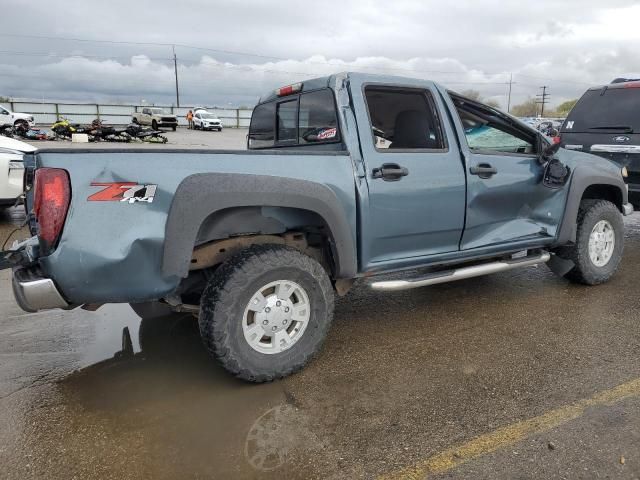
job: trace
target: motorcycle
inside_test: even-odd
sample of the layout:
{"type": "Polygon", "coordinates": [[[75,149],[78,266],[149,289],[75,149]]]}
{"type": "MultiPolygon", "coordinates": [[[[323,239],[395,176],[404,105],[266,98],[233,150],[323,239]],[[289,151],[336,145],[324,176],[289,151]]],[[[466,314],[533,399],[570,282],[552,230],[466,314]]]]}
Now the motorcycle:
{"type": "Polygon", "coordinates": [[[79,124],[71,124],[68,119],[64,117],[60,117],[60,119],[51,126],[51,130],[56,138],[67,139],[71,139],[72,134],[77,133],[89,133],[83,130],[79,124]]]}
{"type": "Polygon", "coordinates": [[[107,125],[99,119],[95,119],[92,123],[90,128],[90,134],[94,139],[94,141],[101,141],[99,140],[114,142],[120,142],[127,143],[131,141],[132,137],[126,132],[126,128],[117,129],[112,126],[107,125]]]}
{"type": "Polygon", "coordinates": [[[164,144],[168,142],[167,137],[163,136],[161,131],[155,130],[148,127],[144,127],[136,123],[132,123],[126,127],[125,131],[128,135],[132,137],[148,143],[159,143],[164,144]]]}
{"type": "Polygon", "coordinates": [[[48,136],[47,132],[36,128],[31,128],[25,123],[20,123],[14,127],[14,133],[21,138],[29,140],[47,140],[48,136]]]}

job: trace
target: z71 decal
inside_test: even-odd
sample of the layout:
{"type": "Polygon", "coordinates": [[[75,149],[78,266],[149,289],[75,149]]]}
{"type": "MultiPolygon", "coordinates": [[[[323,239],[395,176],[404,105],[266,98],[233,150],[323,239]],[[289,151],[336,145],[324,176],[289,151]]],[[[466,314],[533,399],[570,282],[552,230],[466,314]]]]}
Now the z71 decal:
{"type": "Polygon", "coordinates": [[[88,201],[111,201],[126,202],[130,204],[141,202],[152,203],[155,196],[157,185],[153,184],[138,184],[134,182],[112,182],[108,183],[92,182],[90,186],[105,187],[87,198],[88,201]]]}

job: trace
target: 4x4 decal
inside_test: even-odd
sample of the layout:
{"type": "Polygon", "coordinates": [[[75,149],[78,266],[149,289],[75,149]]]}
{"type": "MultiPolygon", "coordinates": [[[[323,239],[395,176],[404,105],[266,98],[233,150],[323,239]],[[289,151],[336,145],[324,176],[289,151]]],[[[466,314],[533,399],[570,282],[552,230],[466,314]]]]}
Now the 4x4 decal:
{"type": "Polygon", "coordinates": [[[157,185],[153,184],[139,184],[135,182],[112,182],[106,183],[96,182],[92,182],[91,186],[105,187],[104,188],[88,197],[87,201],[113,201],[126,202],[132,204],[138,202],[152,203],[156,193],[157,185]]]}

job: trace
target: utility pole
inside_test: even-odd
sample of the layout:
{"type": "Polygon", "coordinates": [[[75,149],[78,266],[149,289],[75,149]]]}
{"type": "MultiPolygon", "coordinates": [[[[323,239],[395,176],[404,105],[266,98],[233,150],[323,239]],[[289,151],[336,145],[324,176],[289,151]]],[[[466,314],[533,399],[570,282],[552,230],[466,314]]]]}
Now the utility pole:
{"type": "Polygon", "coordinates": [[[537,94],[536,97],[540,98],[536,102],[536,104],[540,104],[541,106],[541,112],[540,116],[544,118],[544,108],[546,103],[547,105],[548,101],[549,100],[547,100],[550,95],[546,93],[548,86],[541,86],[542,92],[541,94],[537,94]]]}
{"type": "Polygon", "coordinates": [[[174,69],[175,75],[175,79],[176,99],[177,107],[180,107],[179,89],[178,76],[177,59],[175,51],[175,45],[172,45],[173,53],[174,69]]]}
{"type": "Polygon", "coordinates": [[[510,77],[509,83],[508,98],[508,103],[507,112],[510,113],[510,109],[511,97],[513,80],[513,75],[511,72],[510,77]]]}

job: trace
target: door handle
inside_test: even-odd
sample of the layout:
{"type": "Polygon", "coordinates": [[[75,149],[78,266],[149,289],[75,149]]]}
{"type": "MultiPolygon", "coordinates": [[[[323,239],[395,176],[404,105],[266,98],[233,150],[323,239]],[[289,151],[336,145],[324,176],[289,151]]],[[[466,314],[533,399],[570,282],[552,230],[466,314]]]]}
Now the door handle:
{"type": "Polygon", "coordinates": [[[472,166],[469,170],[471,175],[477,175],[481,178],[486,179],[498,173],[498,169],[487,163],[481,163],[476,166],[472,166]]]}
{"type": "Polygon", "coordinates": [[[410,173],[406,167],[402,167],[397,164],[393,163],[385,163],[380,167],[372,169],[372,178],[377,179],[381,178],[385,181],[396,181],[400,180],[402,176],[406,176],[410,173]]]}

